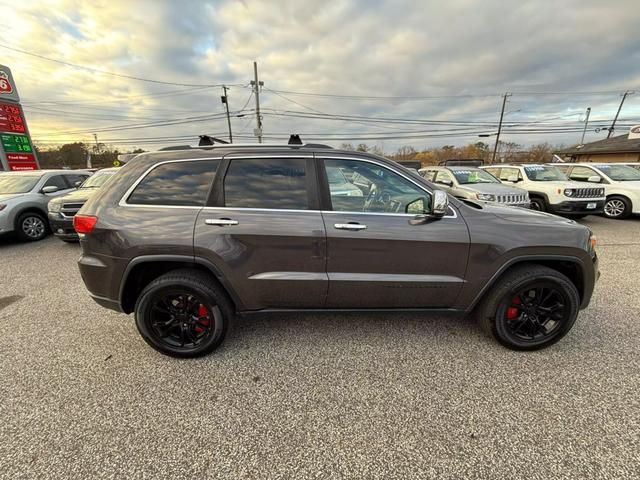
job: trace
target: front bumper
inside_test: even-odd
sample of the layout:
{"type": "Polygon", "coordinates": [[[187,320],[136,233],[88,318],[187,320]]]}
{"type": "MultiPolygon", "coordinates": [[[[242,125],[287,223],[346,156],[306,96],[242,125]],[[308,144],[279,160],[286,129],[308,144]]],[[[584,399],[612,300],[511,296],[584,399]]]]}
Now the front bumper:
{"type": "Polygon", "coordinates": [[[73,226],[73,218],[63,217],[59,214],[49,212],[48,217],[50,226],[52,231],[55,236],[64,240],[79,240],[79,237],[75,230],[73,226]]]}
{"type": "Polygon", "coordinates": [[[566,201],[550,206],[551,212],[560,215],[597,215],[603,213],[605,200],[580,200],[578,201],[566,201]],[[595,204],[595,208],[586,208],[590,205],[595,204]]]}

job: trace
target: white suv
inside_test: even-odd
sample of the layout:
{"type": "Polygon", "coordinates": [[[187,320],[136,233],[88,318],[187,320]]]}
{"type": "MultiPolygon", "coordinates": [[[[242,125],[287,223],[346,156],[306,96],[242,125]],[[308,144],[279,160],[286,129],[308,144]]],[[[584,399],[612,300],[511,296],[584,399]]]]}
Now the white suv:
{"type": "MultiPolygon", "coordinates": [[[[502,164],[482,167],[506,184],[516,185],[528,191],[532,209],[548,212],[567,217],[580,218],[587,215],[603,213],[605,198],[605,189],[599,185],[589,186],[568,180],[564,173],[553,165],[547,164],[524,164],[513,165],[502,164]]],[[[595,177],[589,180],[594,182],[598,181],[595,177]]]]}
{"type": "Polygon", "coordinates": [[[606,196],[606,202],[604,206],[604,215],[609,218],[621,219],[626,218],[632,214],[640,214],[640,171],[627,165],[619,164],[581,163],[579,164],[565,164],[560,167],[572,181],[580,182],[597,181],[605,188],[606,196]]]}

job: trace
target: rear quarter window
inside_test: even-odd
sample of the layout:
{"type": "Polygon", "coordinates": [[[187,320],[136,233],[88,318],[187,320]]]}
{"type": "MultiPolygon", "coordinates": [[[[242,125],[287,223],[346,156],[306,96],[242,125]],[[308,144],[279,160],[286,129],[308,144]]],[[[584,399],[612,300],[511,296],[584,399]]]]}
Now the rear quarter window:
{"type": "Polygon", "coordinates": [[[201,161],[184,161],[162,164],[150,171],[135,188],[126,201],[130,204],[139,205],[180,206],[204,206],[211,186],[220,161],[216,160],[203,160],[201,161]]]}

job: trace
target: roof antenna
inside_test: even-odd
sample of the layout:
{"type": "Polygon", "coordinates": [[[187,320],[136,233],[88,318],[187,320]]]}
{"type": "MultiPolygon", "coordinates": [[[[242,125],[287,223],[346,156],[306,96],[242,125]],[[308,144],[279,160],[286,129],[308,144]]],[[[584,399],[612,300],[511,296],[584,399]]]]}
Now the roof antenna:
{"type": "Polygon", "coordinates": [[[288,143],[288,145],[303,145],[303,143],[299,135],[297,134],[291,134],[288,143]]]}
{"type": "Polygon", "coordinates": [[[198,146],[213,146],[215,142],[216,143],[224,144],[228,144],[229,142],[223,140],[215,137],[213,137],[206,135],[200,135],[199,138],[200,138],[198,146]]]}

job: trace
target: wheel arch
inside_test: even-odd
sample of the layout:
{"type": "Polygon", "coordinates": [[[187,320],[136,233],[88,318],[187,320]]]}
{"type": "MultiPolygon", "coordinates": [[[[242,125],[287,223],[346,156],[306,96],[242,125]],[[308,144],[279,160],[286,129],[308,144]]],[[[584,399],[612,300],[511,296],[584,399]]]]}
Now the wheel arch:
{"type": "Polygon", "coordinates": [[[119,288],[119,301],[122,311],[127,314],[133,312],[137,299],[144,288],[152,281],[164,274],[179,269],[191,269],[203,272],[210,276],[213,283],[226,295],[236,311],[241,309],[242,305],[234,290],[224,278],[216,267],[209,261],[203,258],[178,255],[148,255],[134,258],[126,267],[119,288]]]}
{"type": "Polygon", "coordinates": [[[507,274],[514,268],[529,264],[546,266],[559,272],[566,276],[577,288],[580,300],[582,306],[584,303],[586,294],[585,273],[585,268],[583,263],[578,257],[564,256],[527,256],[525,257],[517,257],[512,259],[506,263],[494,274],[483,288],[475,297],[467,309],[467,312],[471,312],[478,305],[491,289],[495,285],[507,274]]]}

